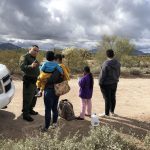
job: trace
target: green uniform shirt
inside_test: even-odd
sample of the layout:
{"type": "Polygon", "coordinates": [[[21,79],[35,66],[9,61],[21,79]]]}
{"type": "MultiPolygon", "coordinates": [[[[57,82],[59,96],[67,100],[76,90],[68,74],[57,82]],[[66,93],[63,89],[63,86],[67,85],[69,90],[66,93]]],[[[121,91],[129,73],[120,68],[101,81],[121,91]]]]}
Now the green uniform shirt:
{"type": "Polygon", "coordinates": [[[31,64],[37,59],[30,54],[28,53],[26,54],[22,56],[21,56],[19,64],[21,69],[22,72],[23,70],[24,75],[26,75],[32,77],[38,77],[39,73],[40,73],[39,66],[38,66],[34,68],[31,67],[31,64]]]}

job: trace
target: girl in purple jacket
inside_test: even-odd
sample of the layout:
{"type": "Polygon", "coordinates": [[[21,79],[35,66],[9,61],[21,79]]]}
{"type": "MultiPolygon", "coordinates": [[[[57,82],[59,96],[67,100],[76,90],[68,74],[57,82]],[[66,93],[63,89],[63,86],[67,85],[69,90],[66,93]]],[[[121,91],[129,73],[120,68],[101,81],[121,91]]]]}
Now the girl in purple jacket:
{"type": "Polygon", "coordinates": [[[80,99],[81,97],[82,109],[79,117],[76,118],[79,120],[84,120],[85,115],[86,116],[90,116],[89,117],[91,116],[91,112],[92,106],[91,100],[93,92],[93,88],[94,82],[92,74],[90,71],[90,69],[88,66],[84,67],[84,75],[79,81],[79,88],[80,86],[79,95],[80,99]],[[87,112],[86,114],[86,110],[87,108],[87,112]]]}

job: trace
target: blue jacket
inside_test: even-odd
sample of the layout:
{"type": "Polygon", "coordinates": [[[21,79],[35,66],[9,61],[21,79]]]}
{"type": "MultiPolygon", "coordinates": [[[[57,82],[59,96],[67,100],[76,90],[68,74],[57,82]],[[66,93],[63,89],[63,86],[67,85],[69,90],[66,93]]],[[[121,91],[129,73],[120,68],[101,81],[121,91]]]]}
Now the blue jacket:
{"type": "Polygon", "coordinates": [[[47,73],[51,73],[54,72],[55,68],[56,69],[61,73],[63,73],[63,71],[62,69],[56,62],[52,61],[47,61],[45,62],[44,62],[40,69],[42,71],[47,73]]]}

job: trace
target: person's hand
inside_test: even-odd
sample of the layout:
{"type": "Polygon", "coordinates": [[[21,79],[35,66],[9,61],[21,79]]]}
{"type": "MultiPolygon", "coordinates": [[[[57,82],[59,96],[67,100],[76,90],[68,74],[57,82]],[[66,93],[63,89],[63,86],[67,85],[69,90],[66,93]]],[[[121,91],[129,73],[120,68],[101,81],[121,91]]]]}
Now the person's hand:
{"type": "Polygon", "coordinates": [[[31,65],[32,68],[34,68],[38,66],[40,64],[33,62],[31,65]]]}

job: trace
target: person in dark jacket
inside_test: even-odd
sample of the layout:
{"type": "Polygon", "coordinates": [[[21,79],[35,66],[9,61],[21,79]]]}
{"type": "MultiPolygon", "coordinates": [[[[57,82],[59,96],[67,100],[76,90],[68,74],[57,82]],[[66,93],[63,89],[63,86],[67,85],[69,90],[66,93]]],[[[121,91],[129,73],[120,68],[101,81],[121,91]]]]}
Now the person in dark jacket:
{"type": "MultiPolygon", "coordinates": [[[[49,127],[50,127],[51,123],[51,110],[52,112],[52,126],[53,128],[57,127],[58,113],[58,108],[57,110],[58,104],[59,96],[58,96],[55,94],[54,85],[55,84],[59,83],[63,81],[63,77],[61,73],[56,69],[52,74],[51,76],[47,81],[46,86],[45,84],[44,95],[45,112],[45,124],[41,131],[43,132],[47,132],[49,127]]],[[[49,51],[49,57],[51,61],[54,61],[54,53],[51,51],[49,51]]]]}
{"type": "Polygon", "coordinates": [[[103,97],[105,100],[105,113],[100,115],[102,117],[106,117],[110,115],[110,112],[112,116],[115,116],[114,112],[116,103],[116,95],[117,85],[119,80],[120,72],[120,66],[121,66],[119,62],[115,59],[114,58],[114,51],[112,49],[108,49],[106,52],[107,58],[108,58],[102,65],[100,74],[99,79],[99,83],[100,87],[103,97]]]}
{"type": "Polygon", "coordinates": [[[79,95],[80,99],[81,97],[82,106],[82,110],[79,117],[76,117],[76,119],[80,120],[84,120],[85,115],[86,116],[90,116],[89,117],[91,116],[92,104],[91,100],[93,92],[93,85],[94,83],[92,73],[91,74],[90,69],[87,65],[85,68],[84,66],[84,75],[79,81],[79,88],[80,86],[79,95]],[[87,108],[87,112],[86,114],[86,110],[87,108]]]}
{"type": "Polygon", "coordinates": [[[30,49],[28,53],[22,56],[21,56],[19,64],[20,64],[21,71],[23,72],[23,110],[22,108],[23,115],[23,119],[30,122],[34,120],[33,119],[30,115],[37,115],[38,113],[39,112],[35,112],[33,109],[35,106],[37,98],[34,96],[36,92],[36,84],[37,78],[40,72],[39,69],[39,63],[36,59],[37,56],[39,51],[39,47],[37,45],[33,45],[31,49],[30,49]]]}

